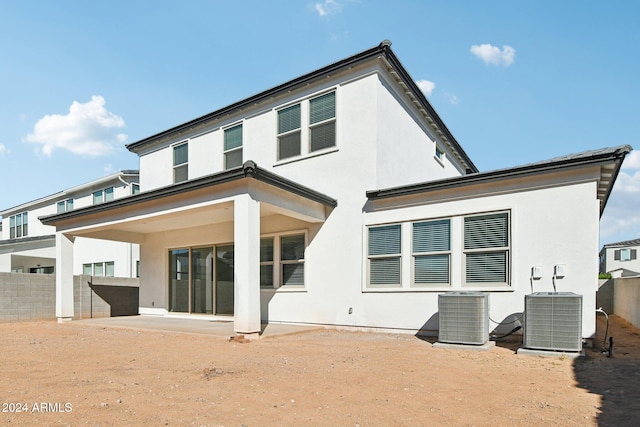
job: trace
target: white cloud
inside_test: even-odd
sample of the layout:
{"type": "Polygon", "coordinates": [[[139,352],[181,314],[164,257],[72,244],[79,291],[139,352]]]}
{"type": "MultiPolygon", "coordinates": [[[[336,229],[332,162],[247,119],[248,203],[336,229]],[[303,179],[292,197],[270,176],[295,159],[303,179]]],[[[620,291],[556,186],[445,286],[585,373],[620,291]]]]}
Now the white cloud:
{"type": "Polygon", "coordinates": [[[417,80],[416,83],[418,87],[424,94],[427,97],[431,96],[432,93],[436,86],[435,83],[428,80],[417,80]]]}
{"type": "Polygon", "coordinates": [[[449,98],[449,103],[453,105],[457,105],[459,102],[458,97],[454,95],[451,95],[449,98]]]}
{"type": "Polygon", "coordinates": [[[507,66],[511,65],[514,61],[515,53],[515,49],[505,44],[501,49],[490,44],[483,44],[470,46],[470,52],[487,64],[507,66]]]}
{"type": "Polygon", "coordinates": [[[5,153],[9,153],[9,149],[4,145],[0,143],[0,155],[5,153]]]}
{"type": "Polygon", "coordinates": [[[640,150],[633,150],[626,158],[623,164],[623,168],[618,175],[617,179],[600,223],[601,243],[604,244],[640,238],[640,150]]]}
{"type": "Polygon", "coordinates": [[[117,133],[115,129],[125,128],[124,119],[104,109],[105,101],[102,96],[92,96],[91,100],[84,104],[74,101],[70,107],[68,115],[60,115],[54,114],[45,116],[36,123],[33,132],[27,135],[24,140],[29,143],[40,144],[40,149],[43,154],[50,157],[55,149],[67,150],[75,154],[95,157],[109,154],[114,151],[115,147],[125,142],[127,137],[124,133],[117,133]]]}
{"type": "Polygon", "coordinates": [[[313,5],[315,10],[321,17],[325,16],[338,13],[341,11],[342,7],[337,1],[333,0],[325,0],[322,2],[317,2],[313,5]]]}
{"type": "Polygon", "coordinates": [[[629,168],[632,169],[639,169],[640,171],[640,150],[633,150],[628,154],[623,163],[622,168],[625,169],[629,168]]]}

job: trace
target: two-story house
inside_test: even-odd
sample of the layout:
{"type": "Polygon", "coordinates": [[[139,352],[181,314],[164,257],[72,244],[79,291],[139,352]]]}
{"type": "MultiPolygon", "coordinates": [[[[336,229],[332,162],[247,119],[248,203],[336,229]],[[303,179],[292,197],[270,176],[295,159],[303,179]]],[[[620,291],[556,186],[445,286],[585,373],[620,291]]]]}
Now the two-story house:
{"type": "MultiPolygon", "coordinates": [[[[55,227],[41,223],[38,217],[69,212],[81,208],[92,206],[98,207],[113,200],[139,193],[139,174],[137,170],[124,170],[78,186],[1,211],[2,222],[0,242],[0,272],[54,274],[56,269],[56,250],[55,227]]],[[[82,274],[97,276],[137,277],[139,265],[139,246],[132,243],[79,238],[75,240],[73,274],[77,275],[82,274]]]]}
{"type": "Polygon", "coordinates": [[[56,227],[57,257],[57,317],[62,320],[74,316],[71,274],[74,263],[74,238],[89,237],[140,244],[140,314],[171,316],[196,316],[232,320],[237,333],[259,334],[262,322],[328,325],[375,330],[437,334],[438,294],[449,291],[473,290],[489,293],[490,317],[498,322],[523,314],[525,296],[533,291],[570,291],[583,295],[583,337],[594,335],[599,219],[629,146],[591,151],[506,169],[480,173],[386,42],[190,121],[130,144],[126,148],[139,155],[141,194],[42,218],[43,223],[56,227]]]}
{"type": "Polygon", "coordinates": [[[640,249],[640,239],[631,240],[607,244],[603,246],[600,252],[600,273],[610,273],[614,277],[640,276],[640,258],[637,256],[640,249]]]}

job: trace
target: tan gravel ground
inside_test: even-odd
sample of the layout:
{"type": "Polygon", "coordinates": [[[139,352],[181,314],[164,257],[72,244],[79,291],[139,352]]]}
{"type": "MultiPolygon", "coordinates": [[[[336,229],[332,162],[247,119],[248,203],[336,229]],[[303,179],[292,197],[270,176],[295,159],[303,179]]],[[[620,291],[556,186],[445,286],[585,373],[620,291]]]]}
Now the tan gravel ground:
{"type": "Polygon", "coordinates": [[[640,330],[612,315],[610,335],[614,336],[614,355],[610,359],[600,352],[605,324],[599,318],[598,337],[584,359],[555,358],[515,355],[520,339],[503,342],[486,352],[432,348],[431,342],[408,335],[381,334],[319,330],[300,334],[267,338],[243,344],[214,337],[102,327],[80,323],[33,322],[0,324],[2,347],[0,355],[0,425],[32,425],[271,426],[537,426],[640,425],[640,330]]]}

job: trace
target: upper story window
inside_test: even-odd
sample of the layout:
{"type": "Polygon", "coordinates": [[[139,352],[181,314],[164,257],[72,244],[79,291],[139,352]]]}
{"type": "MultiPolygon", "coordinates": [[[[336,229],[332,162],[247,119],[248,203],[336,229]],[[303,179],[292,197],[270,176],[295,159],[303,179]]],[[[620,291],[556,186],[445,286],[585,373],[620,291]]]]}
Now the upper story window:
{"type": "Polygon", "coordinates": [[[173,147],[173,171],[174,183],[177,183],[185,181],[188,179],[188,143],[182,143],[184,144],[177,145],[173,147]]]}
{"type": "Polygon", "coordinates": [[[299,155],[301,152],[301,109],[300,104],[297,104],[278,111],[278,160],[280,160],[299,155]]]}
{"type": "Polygon", "coordinates": [[[243,128],[241,124],[224,130],[224,165],[225,169],[230,169],[242,165],[243,152],[242,148],[243,142],[243,134],[242,136],[243,128]]]}
{"type": "Polygon", "coordinates": [[[335,146],[336,142],[336,134],[335,91],[312,98],[307,101],[293,105],[278,111],[278,160],[285,159],[335,146]],[[308,118],[309,126],[308,130],[301,127],[303,111],[308,118]],[[307,147],[302,146],[303,137],[307,138],[309,142],[307,147]]]}
{"type": "Polygon", "coordinates": [[[28,213],[24,212],[10,217],[10,239],[24,237],[28,236],[28,213]]]}
{"type": "Polygon", "coordinates": [[[335,92],[331,92],[312,99],[309,102],[310,148],[311,152],[330,147],[335,146],[335,92]]]}
{"type": "Polygon", "coordinates": [[[62,213],[73,210],[74,202],[74,198],[69,198],[71,199],[63,200],[57,203],[57,213],[62,213]]]}
{"type": "Polygon", "coordinates": [[[98,204],[113,200],[114,198],[114,187],[109,187],[102,190],[95,191],[93,194],[93,205],[98,204]]]}
{"type": "Polygon", "coordinates": [[[137,183],[132,183],[131,186],[131,193],[132,195],[139,194],[140,192],[140,185],[137,183]]]}
{"type": "Polygon", "coordinates": [[[621,261],[629,261],[637,259],[637,250],[635,249],[625,248],[623,249],[619,249],[614,251],[614,260],[621,261]]]}

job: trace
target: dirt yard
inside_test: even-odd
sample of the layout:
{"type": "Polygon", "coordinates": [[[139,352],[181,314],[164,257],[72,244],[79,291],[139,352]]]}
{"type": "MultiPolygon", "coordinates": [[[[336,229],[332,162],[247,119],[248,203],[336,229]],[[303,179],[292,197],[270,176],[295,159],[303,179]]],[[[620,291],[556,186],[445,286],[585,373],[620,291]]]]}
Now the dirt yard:
{"type": "Polygon", "coordinates": [[[2,340],[0,388],[0,425],[115,425],[276,426],[538,426],[637,425],[640,421],[640,331],[613,315],[609,331],[614,338],[614,353],[612,359],[601,353],[604,323],[599,322],[599,337],[585,359],[547,358],[514,354],[520,341],[507,341],[486,352],[432,348],[431,342],[405,335],[361,333],[323,330],[240,343],[213,337],[100,327],[76,322],[61,325],[54,322],[0,324],[2,340]]]}

